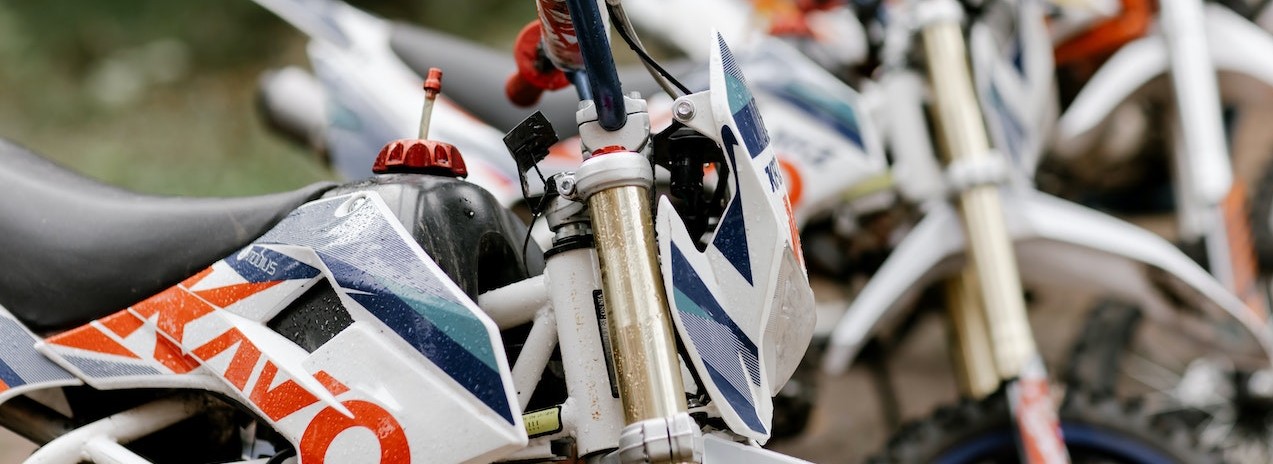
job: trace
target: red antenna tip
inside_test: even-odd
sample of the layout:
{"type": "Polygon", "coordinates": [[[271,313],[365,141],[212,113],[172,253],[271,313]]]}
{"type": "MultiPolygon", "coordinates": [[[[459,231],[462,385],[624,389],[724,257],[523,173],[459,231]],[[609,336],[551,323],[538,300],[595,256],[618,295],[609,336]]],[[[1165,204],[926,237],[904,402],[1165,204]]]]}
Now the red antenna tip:
{"type": "Polygon", "coordinates": [[[435,95],[441,91],[441,84],[442,72],[439,68],[433,67],[435,68],[430,68],[424,84],[424,90],[430,95],[435,95]]]}

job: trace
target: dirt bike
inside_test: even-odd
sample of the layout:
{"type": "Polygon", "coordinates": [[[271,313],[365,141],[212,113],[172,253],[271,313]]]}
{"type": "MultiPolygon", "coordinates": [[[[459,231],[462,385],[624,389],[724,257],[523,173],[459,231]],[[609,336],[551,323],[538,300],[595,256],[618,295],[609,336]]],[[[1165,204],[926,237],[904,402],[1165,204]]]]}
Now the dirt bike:
{"type": "Polygon", "coordinates": [[[1096,289],[1155,308],[1146,312],[1179,338],[1223,345],[1209,348],[1246,354],[1254,365],[1268,365],[1269,336],[1266,325],[1221,284],[1171,244],[1149,232],[1085,208],[1038,193],[1032,181],[1051,123],[1051,50],[1039,2],[989,2],[966,8],[957,2],[912,2],[889,6],[880,68],[863,94],[892,153],[894,191],[918,207],[920,218],[900,239],[849,304],[830,336],[824,367],[842,373],[872,340],[891,340],[913,325],[916,304],[945,307],[956,376],[965,403],[902,430],[878,459],[889,462],[969,462],[990,461],[1058,462],[1108,459],[1120,462],[1203,462],[1210,458],[1197,450],[1160,439],[1170,434],[1150,430],[1146,411],[1125,410],[1075,384],[1068,385],[1059,415],[1049,404],[1030,402],[1061,383],[1048,380],[1025,314],[1022,283],[1038,288],[1096,289]],[[944,153],[947,165],[939,166],[936,153],[944,153]]]}
{"type": "MultiPolygon", "coordinates": [[[[1267,2],[1155,2],[1129,0],[1103,19],[1080,26],[1079,33],[1058,44],[1056,55],[1072,76],[1071,102],[1060,119],[1051,171],[1067,176],[1070,190],[1086,187],[1089,197],[1106,200],[1106,207],[1169,205],[1176,216],[1177,240],[1224,285],[1241,298],[1255,319],[1263,321],[1268,317],[1267,283],[1261,275],[1267,267],[1268,206],[1272,192],[1266,187],[1247,190],[1235,167],[1252,164],[1231,154],[1230,146],[1240,142],[1235,136],[1267,92],[1273,85],[1273,71],[1260,56],[1273,51],[1273,37],[1254,23],[1267,2]]],[[[1170,353],[1152,331],[1141,330],[1139,306],[1123,301],[1100,301],[1073,355],[1075,374],[1098,391],[1123,396],[1153,392],[1166,399],[1155,408],[1168,411],[1188,411],[1188,421],[1201,431],[1204,446],[1222,448],[1225,457],[1236,462],[1266,462],[1273,454],[1262,404],[1266,395],[1246,384],[1263,376],[1268,367],[1232,359],[1221,351],[1197,358],[1170,353]]]]}
{"type": "MultiPolygon", "coordinates": [[[[372,178],[343,185],[322,184],[266,197],[223,200],[155,198],[124,192],[80,178],[14,145],[3,144],[5,199],[5,259],[12,269],[0,281],[0,321],[8,335],[0,353],[0,424],[42,445],[28,462],[431,462],[579,460],[601,462],[800,462],[756,447],[768,438],[772,393],[782,386],[805,351],[812,328],[811,296],[784,191],[767,170],[774,162],[765,130],[727,46],[714,36],[710,90],[682,95],[677,140],[653,143],[642,99],[621,93],[597,3],[544,1],[540,8],[560,13],[553,32],[578,34],[576,54],[585,61],[589,98],[578,114],[589,156],[575,171],[543,180],[548,189],[536,202],[555,237],[542,259],[523,239],[524,227],[487,190],[458,178],[467,174],[467,161],[453,144],[421,138],[392,141],[379,151],[372,178]],[[715,164],[722,173],[710,192],[721,214],[710,226],[683,220],[666,196],[650,209],[651,156],[674,163],[686,155],[715,164]]],[[[529,175],[554,137],[542,118],[532,117],[505,138],[523,175],[529,175]]],[[[427,137],[441,76],[429,75],[419,134],[427,137]]],[[[690,176],[676,201],[705,193],[690,176]]]]}
{"type": "MultiPolygon", "coordinates": [[[[857,94],[793,48],[779,41],[759,41],[734,59],[747,74],[772,142],[798,227],[842,202],[844,186],[878,182],[888,164],[870,119],[859,107],[857,94]]],[[[417,69],[430,65],[465,68],[481,62],[487,69],[485,78],[465,80],[469,95],[454,96],[451,100],[482,120],[509,127],[515,125],[501,109],[512,105],[497,93],[506,87],[502,71],[492,79],[489,70],[517,69],[517,61],[480,45],[410,25],[377,21],[362,23],[350,19],[367,16],[343,4],[322,10],[304,10],[310,15],[323,15],[324,20],[298,20],[299,14],[280,14],[304,30],[304,24],[322,23],[353,30],[375,24],[390,30],[391,41],[369,41],[362,46],[345,48],[347,54],[366,48],[378,48],[377,56],[386,56],[417,69]]],[[[279,72],[263,93],[273,101],[274,120],[286,119],[286,109],[304,106],[301,94],[286,94],[287,85],[309,82],[315,87],[332,86],[326,82],[367,82],[359,87],[381,92],[395,84],[380,73],[363,73],[361,69],[316,65],[324,79],[308,81],[308,74],[293,69],[279,72]],[[282,74],[296,72],[297,76],[287,77],[282,74]]],[[[782,403],[773,433],[778,438],[788,438],[805,429],[817,388],[807,368],[776,401],[782,403]]],[[[572,169],[580,160],[580,139],[572,136],[552,146],[548,157],[538,164],[545,175],[572,169]]],[[[512,208],[527,209],[515,169],[501,170],[498,182],[478,182],[512,208]]],[[[650,98],[648,104],[653,130],[662,130],[674,121],[672,98],[650,98]]],[[[557,102],[567,90],[541,93],[536,106],[558,129],[562,105],[557,102]]],[[[706,72],[681,61],[665,67],[686,69],[681,80],[691,88],[706,88],[709,78],[706,72]]],[[[311,127],[297,133],[321,134],[341,131],[321,116],[297,127],[311,127]]],[[[533,228],[532,239],[546,249],[551,246],[552,232],[542,224],[533,228]]],[[[332,62],[315,51],[334,48],[326,44],[310,46],[314,63],[332,62]]],[[[375,101],[340,106],[368,111],[375,101]]],[[[527,189],[542,192],[542,182],[532,176],[527,189]]],[[[532,55],[539,39],[532,31],[528,42],[532,55]]],[[[636,87],[660,88],[648,77],[636,87]]],[[[669,179],[661,173],[657,188],[667,189],[669,179]]],[[[625,85],[633,80],[621,68],[620,76],[625,85]]],[[[323,110],[291,112],[309,115],[322,114],[323,110]]],[[[312,42],[324,42],[322,35],[310,34],[312,42]]],[[[715,183],[715,173],[708,171],[706,183],[715,183]]],[[[411,115],[406,109],[393,112],[405,118],[411,115]]],[[[358,95],[336,89],[324,93],[358,95]]],[[[340,62],[355,63],[356,56],[340,62]]]]}
{"type": "MultiPolygon", "coordinates": [[[[1101,63],[1082,84],[1058,122],[1055,151],[1065,159],[1073,159],[1087,152],[1103,152],[1104,158],[1132,158],[1136,150],[1152,149],[1158,145],[1139,141],[1128,143],[1111,140],[1151,139],[1160,131],[1171,176],[1179,240],[1191,248],[1208,269],[1257,311],[1266,312],[1267,303],[1257,288],[1258,271],[1252,259],[1251,227],[1247,223],[1247,189],[1234,180],[1223,102],[1250,101],[1259,94],[1251,84],[1273,87],[1273,68],[1263,64],[1261,50],[1273,52],[1273,37],[1227,7],[1194,0],[1161,3],[1158,15],[1153,14],[1147,1],[1127,1],[1120,15],[1058,45],[1057,54],[1063,63],[1101,63]],[[1170,78],[1169,94],[1152,83],[1170,78]],[[1146,115],[1163,113],[1162,121],[1146,115]]],[[[1145,198],[1154,198],[1153,186],[1142,183],[1139,188],[1145,198]]],[[[1139,160],[1140,171],[1159,171],[1139,160]]],[[[1093,159],[1094,165],[1109,166],[1111,162],[1093,159]]],[[[1122,175],[1111,175],[1111,184],[1122,175]]]]}
{"type": "MultiPolygon", "coordinates": [[[[1071,205],[1050,201],[1045,198],[1035,201],[1035,196],[1023,195],[1028,199],[1010,210],[1010,214],[1019,215],[1029,209],[1042,208],[1045,213],[1030,216],[1029,221],[1035,221],[1025,230],[1013,230],[1015,238],[1028,242],[1038,242],[1040,238],[1057,243],[1040,245],[1031,247],[1044,251],[1028,254],[1031,265],[1025,268],[1026,277],[1033,279],[1034,283],[1045,282],[1055,287],[1058,279],[1078,288],[1111,288],[1115,293],[1146,301],[1163,311],[1160,322],[1191,324],[1197,315],[1183,313],[1176,315],[1171,304],[1163,301],[1163,295],[1153,290],[1150,274],[1138,274],[1136,262],[1148,264],[1148,268],[1167,269],[1170,274],[1188,287],[1198,289],[1204,301],[1190,300],[1180,308],[1202,307],[1221,320],[1236,321],[1249,327],[1253,324],[1240,318],[1231,299],[1209,282],[1205,275],[1195,272],[1180,255],[1165,251],[1161,241],[1150,235],[1091,212],[1076,209],[1071,205]],[[1055,262],[1054,255],[1072,249],[1075,245],[1102,253],[1119,253],[1133,261],[1130,266],[1109,255],[1093,261],[1100,266],[1113,267],[1100,274],[1082,275],[1090,266],[1072,261],[1055,262]],[[1115,277],[1123,279],[1122,271],[1128,271],[1137,276],[1126,289],[1115,284],[1115,277]],[[1076,232],[1094,227],[1103,238],[1076,232]],[[1055,220],[1046,220],[1047,215],[1057,214],[1055,220]],[[1067,223],[1080,224],[1077,230],[1067,223]],[[1047,267],[1035,263],[1050,263],[1047,267]],[[1136,282],[1150,283],[1145,285],[1136,282]]],[[[825,216],[829,206],[841,204],[845,194],[864,184],[880,185],[880,170],[867,171],[873,176],[837,175],[838,166],[845,166],[843,158],[853,159],[851,145],[839,144],[828,145],[824,142],[813,144],[821,150],[796,151],[797,156],[787,159],[801,159],[800,153],[816,153],[824,156],[810,157],[812,161],[795,170],[783,169],[793,200],[793,208],[800,223],[825,216]],[[799,201],[801,190],[821,193],[805,198],[812,201],[799,201]],[[826,164],[827,159],[835,162],[826,164]]],[[[882,185],[895,188],[908,200],[917,203],[933,203],[942,199],[944,192],[940,171],[933,162],[931,148],[926,152],[920,151],[928,142],[913,135],[927,129],[899,108],[878,118],[882,120],[889,119],[895,121],[885,125],[894,132],[890,142],[898,152],[906,154],[905,159],[900,159],[894,164],[896,185],[884,181],[882,185]]],[[[932,280],[921,265],[911,270],[921,274],[905,275],[892,271],[889,279],[881,279],[869,285],[867,295],[874,294],[872,301],[856,304],[848,313],[862,315],[845,318],[852,323],[841,322],[841,330],[852,330],[861,344],[884,332],[891,331],[896,319],[902,319],[903,309],[910,300],[908,295],[902,304],[888,303],[887,297],[880,301],[878,293],[896,290],[912,294],[916,289],[895,288],[899,285],[915,285],[918,289],[932,280]],[[888,316],[882,327],[874,326],[882,316],[888,316]]],[[[840,106],[849,108],[850,120],[857,120],[861,124],[843,124],[858,131],[860,140],[866,142],[860,146],[868,149],[868,160],[880,155],[877,138],[870,127],[875,115],[862,112],[854,92],[815,93],[807,101],[795,100],[798,108],[814,108],[813,114],[836,113],[826,109],[825,103],[840,99],[840,106]]],[[[1144,430],[1144,425],[1116,414],[1111,417],[1105,402],[1086,399],[1077,393],[1063,412],[1071,424],[1085,420],[1106,423],[1114,428],[1114,433],[1138,433],[1149,442],[1153,442],[1154,432],[1144,430]]],[[[959,251],[958,237],[951,234],[951,229],[958,230],[948,213],[935,221],[946,226],[929,226],[922,238],[906,239],[907,243],[927,241],[946,244],[931,248],[916,250],[914,245],[908,245],[907,250],[909,258],[916,258],[915,253],[921,253],[920,262],[940,263],[949,261],[959,251]]],[[[1037,160],[1042,137],[1032,130],[1024,137],[1018,136],[1015,146],[1002,139],[995,140],[997,145],[1013,147],[1011,153],[1029,161],[1021,171],[1028,174],[1037,160]]],[[[997,137],[1004,137],[1003,123],[1019,123],[1022,114],[1031,115],[1034,107],[1029,103],[1021,104],[1019,98],[1014,98],[1010,101],[1017,105],[1011,108],[993,107],[991,123],[997,137]],[[1006,115],[1001,113],[1010,110],[1014,112],[1006,115]]],[[[872,97],[878,103],[882,97],[893,103],[906,102],[895,106],[907,109],[920,91],[914,87],[902,87],[901,79],[889,81],[895,86],[893,92],[872,97]]],[[[993,414],[981,414],[984,410],[1003,406],[999,400],[987,400],[983,403],[967,404],[960,409],[982,417],[1000,417],[993,414]]],[[[767,116],[774,106],[783,104],[782,99],[774,99],[777,103],[762,100],[767,93],[762,85],[762,91],[756,94],[761,109],[767,116]]],[[[1008,89],[1000,86],[999,92],[1016,92],[1009,95],[1019,97],[1023,91],[1039,92],[1040,87],[1046,91],[1047,87],[1019,86],[1008,89]]],[[[1036,58],[1027,58],[1031,65],[1030,75],[1034,78],[1051,74],[1045,67],[1041,73],[1036,58]]],[[[787,60],[770,63],[773,69],[806,69],[787,60]]],[[[791,76],[776,76],[770,85],[778,85],[802,80],[791,76]]],[[[780,148],[786,136],[774,136],[774,146],[780,148]]],[[[790,134],[801,135],[795,128],[808,126],[792,124],[790,134]]],[[[1198,329],[1195,335],[1204,336],[1212,327],[1198,329]]],[[[1032,119],[1033,124],[1046,124],[1046,118],[1032,119]]],[[[768,126],[775,132],[774,119],[770,117],[768,126]]],[[[789,57],[791,55],[778,51],[777,56],[789,57]]],[[[742,67],[748,66],[744,58],[742,67]]],[[[998,81],[996,85],[1008,85],[998,81]]],[[[936,268],[934,272],[946,272],[936,268]]],[[[938,268],[949,268],[944,264],[938,268]]],[[[983,65],[979,71],[987,68],[983,65]]]]}
{"type": "MultiPolygon", "coordinates": [[[[307,54],[312,70],[291,66],[268,71],[261,76],[258,99],[262,115],[274,131],[318,154],[343,178],[356,179],[371,175],[368,167],[373,155],[384,142],[413,135],[418,111],[414,104],[422,95],[417,83],[431,67],[441,67],[469,77],[450,86],[447,95],[439,100],[437,132],[452,141],[473,159],[471,180],[486,187],[508,205],[520,200],[516,170],[499,141],[500,131],[511,129],[522,120],[523,109],[502,98],[506,74],[516,69],[516,63],[504,52],[454,36],[402,22],[394,22],[373,15],[338,0],[258,0],[260,4],[308,36],[307,54]]],[[[578,135],[574,117],[578,100],[574,92],[562,91],[546,94],[537,105],[563,137],[578,135]]],[[[644,68],[628,66],[619,70],[623,81],[631,90],[649,94],[660,90],[644,68]]],[[[685,65],[668,64],[673,71],[685,70],[685,65]]]]}
{"type": "MultiPolygon", "coordinates": [[[[1038,194],[1032,188],[1032,179],[1055,117],[1052,100],[1050,50],[1038,3],[1026,2],[1014,13],[997,12],[993,3],[973,10],[985,13],[972,19],[970,46],[976,102],[985,111],[985,132],[1010,160],[998,180],[986,180],[994,169],[976,170],[980,182],[1003,185],[1009,237],[1022,252],[1022,278],[1037,288],[1100,289],[1156,308],[1153,320],[1198,340],[1221,340],[1213,350],[1243,352],[1253,366],[1267,366],[1268,337],[1264,323],[1187,257],[1156,236],[1091,211],[1038,194]],[[1008,24],[1007,32],[995,32],[995,22],[1008,24]],[[1230,332],[1244,333],[1238,341],[1230,332]]],[[[803,184],[842,194],[840,199],[807,209],[802,218],[826,217],[829,204],[851,203],[847,220],[870,219],[870,191],[892,189],[921,209],[925,217],[896,246],[849,307],[831,337],[830,368],[843,369],[848,360],[837,356],[858,351],[877,336],[906,331],[913,317],[904,311],[934,280],[951,275],[963,246],[956,217],[945,201],[949,190],[976,187],[959,180],[967,168],[949,168],[945,176],[936,164],[931,139],[915,136],[928,132],[922,107],[924,91],[909,72],[907,28],[918,27],[898,19],[904,26],[890,30],[891,66],[866,95],[867,117],[883,127],[894,156],[890,180],[866,186],[856,178],[838,182],[829,175],[803,184]]],[[[948,310],[964,312],[950,315],[961,388],[970,400],[900,434],[882,458],[907,462],[933,460],[943,456],[1013,458],[1006,394],[994,393],[1005,374],[993,372],[996,366],[985,346],[969,347],[988,332],[976,318],[975,295],[957,282],[945,286],[948,310]],[[972,452],[966,446],[986,440],[997,444],[972,452]]],[[[1191,432],[1178,421],[1152,419],[1153,410],[1129,407],[1103,395],[1099,382],[1085,383],[1072,370],[1066,374],[1070,389],[1060,415],[1074,459],[1114,459],[1129,462],[1201,462],[1211,458],[1188,441],[1191,432]],[[1101,437],[1131,438],[1115,446],[1101,437]],[[1184,434],[1185,442],[1163,438],[1184,434]]],[[[940,80],[952,75],[950,68],[941,69],[940,80]]]]}

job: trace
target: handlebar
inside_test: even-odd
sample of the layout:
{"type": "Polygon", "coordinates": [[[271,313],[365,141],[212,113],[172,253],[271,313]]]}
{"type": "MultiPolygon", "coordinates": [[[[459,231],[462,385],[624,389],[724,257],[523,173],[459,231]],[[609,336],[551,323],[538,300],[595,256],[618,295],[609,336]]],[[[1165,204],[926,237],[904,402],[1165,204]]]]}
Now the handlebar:
{"type": "Polygon", "coordinates": [[[541,34],[545,54],[559,67],[569,70],[582,68],[586,74],[588,85],[597,108],[599,123],[604,129],[613,131],[622,128],[627,121],[621,83],[618,76],[602,16],[596,0],[537,0],[542,27],[541,34]],[[573,36],[576,40],[573,45],[568,38],[573,36]]]}

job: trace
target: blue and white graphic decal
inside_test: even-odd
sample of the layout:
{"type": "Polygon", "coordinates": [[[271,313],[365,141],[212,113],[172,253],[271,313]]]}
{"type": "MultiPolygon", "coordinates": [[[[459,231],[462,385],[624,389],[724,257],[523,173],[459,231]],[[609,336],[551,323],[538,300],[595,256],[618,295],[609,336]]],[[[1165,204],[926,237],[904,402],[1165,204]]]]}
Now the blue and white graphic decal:
{"type": "Polygon", "coordinates": [[[306,279],[310,279],[318,276],[321,271],[311,266],[280,252],[257,245],[253,245],[245,248],[235,255],[224,260],[238,274],[248,282],[253,283],[306,279]]]}
{"type": "Polygon", "coordinates": [[[1016,18],[1013,29],[998,35],[989,24],[974,23],[970,35],[971,60],[976,89],[994,147],[1010,157],[1014,165],[1013,181],[1029,186],[1041,155],[1046,129],[1052,125],[1056,110],[1052,82],[1054,74],[1050,41],[1044,20],[1044,9],[1038,2],[1030,0],[1014,4],[1016,18]]]}
{"type": "Polygon", "coordinates": [[[740,68],[721,36],[716,36],[724,69],[725,87],[728,98],[728,107],[737,125],[738,131],[748,151],[753,158],[757,157],[769,146],[769,137],[760,114],[740,68]]]}
{"type": "MultiPolygon", "coordinates": [[[[720,251],[728,261],[746,280],[748,284],[754,285],[747,236],[745,218],[742,206],[742,194],[734,185],[734,192],[720,220],[715,234],[712,240],[712,245],[720,251]]],[[[737,138],[729,127],[725,126],[721,130],[720,136],[726,149],[726,161],[729,165],[730,171],[735,173],[739,169],[735,149],[738,145],[737,138]]]]}
{"type": "Polygon", "coordinates": [[[842,194],[867,180],[884,176],[889,166],[880,138],[867,115],[861,95],[789,44],[776,40],[765,40],[749,47],[747,52],[736,57],[764,120],[772,149],[775,153],[798,224],[822,214],[843,201],[842,194]]]}
{"type": "Polygon", "coordinates": [[[0,403],[14,396],[36,389],[80,384],[75,376],[40,353],[34,347],[39,339],[28,331],[4,309],[0,307],[0,403]]]}
{"type": "MultiPolygon", "coordinates": [[[[377,194],[361,193],[314,202],[299,208],[256,243],[304,246],[313,250],[328,272],[333,285],[384,324],[455,382],[512,425],[518,424],[508,366],[496,327],[420,248],[384,204],[377,194]]],[[[307,273],[305,264],[295,261],[300,266],[282,265],[278,272],[307,273]]]]}
{"type": "Polygon", "coordinates": [[[998,81],[991,81],[986,88],[988,106],[992,109],[991,116],[995,121],[988,123],[996,126],[995,132],[1000,140],[1001,145],[1018,165],[1022,162],[1021,158],[1028,148],[1025,140],[1028,136],[1023,123],[1008,105],[999,88],[998,81]]]}
{"type": "Polygon", "coordinates": [[[698,251],[699,238],[691,237],[668,199],[661,198],[656,223],[664,281],[677,330],[693,366],[732,431],[764,443],[772,416],[772,393],[791,375],[781,351],[789,348],[797,358],[802,355],[812,334],[812,299],[799,256],[799,249],[782,174],[750,90],[724,42],[717,34],[713,44],[709,91],[681,97],[711,108],[698,113],[686,124],[714,140],[723,148],[728,174],[718,186],[729,190],[726,208],[705,250],[698,251]],[[794,346],[774,347],[769,333],[796,333],[794,346]],[[770,319],[803,321],[792,331],[790,326],[769,327],[770,319]],[[790,286],[798,290],[777,295],[777,289],[790,286]]]}
{"type": "Polygon", "coordinates": [[[712,381],[750,429],[765,434],[767,428],[758,417],[751,393],[761,388],[758,348],[729,316],[677,246],[671,247],[673,276],[672,299],[681,316],[681,321],[699,349],[698,353],[701,357],[712,381]],[[735,368],[741,363],[745,371],[735,368]]]}
{"type": "Polygon", "coordinates": [[[799,108],[819,122],[833,129],[839,134],[849,140],[860,150],[867,149],[864,144],[862,130],[856,109],[848,102],[830,96],[813,87],[797,81],[777,85],[765,86],[764,89],[785,102],[799,108]]]}

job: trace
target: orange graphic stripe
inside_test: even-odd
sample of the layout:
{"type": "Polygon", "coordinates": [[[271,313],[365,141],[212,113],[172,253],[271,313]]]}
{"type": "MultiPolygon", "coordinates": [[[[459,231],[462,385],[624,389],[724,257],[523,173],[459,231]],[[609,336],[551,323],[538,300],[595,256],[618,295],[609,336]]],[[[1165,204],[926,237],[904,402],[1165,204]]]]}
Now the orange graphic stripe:
{"type": "Polygon", "coordinates": [[[253,344],[236,328],[233,328],[194,350],[192,354],[206,361],[238,344],[238,348],[234,353],[229,365],[222,376],[242,392],[245,388],[248,380],[261,356],[260,350],[253,344]]]}
{"type": "Polygon", "coordinates": [[[214,305],[223,308],[227,307],[248,297],[272,287],[283,281],[267,281],[269,282],[252,283],[250,282],[194,292],[194,294],[214,305]]]}
{"type": "Polygon", "coordinates": [[[188,278],[179,285],[189,288],[194,286],[201,281],[206,277],[212,273],[212,267],[208,267],[196,274],[188,278]]]}
{"type": "Polygon", "coordinates": [[[1055,47],[1054,54],[1056,65],[1060,67],[1103,57],[1113,53],[1125,44],[1142,36],[1147,32],[1152,21],[1153,8],[1149,0],[1122,0],[1122,10],[1118,16],[1099,23],[1087,31],[1063,42],[1055,47]]]}
{"type": "Polygon", "coordinates": [[[135,305],[132,309],[141,318],[148,319],[158,313],[157,325],[158,329],[178,342],[182,341],[185,326],[189,323],[206,315],[216,309],[181,287],[172,287],[135,305]]]}
{"type": "Polygon", "coordinates": [[[1246,190],[1242,182],[1236,179],[1229,193],[1220,205],[1226,228],[1233,279],[1233,292],[1243,300],[1256,318],[1262,321],[1267,320],[1267,308],[1257,285],[1258,266],[1250,226],[1247,215],[1246,190]]]}
{"type": "Polygon", "coordinates": [[[144,321],[127,310],[123,310],[98,320],[104,327],[122,338],[129,336],[144,324],[144,321]]]}
{"type": "Polygon", "coordinates": [[[318,401],[317,397],[302,387],[293,380],[289,379],[272,388],[270,387],[273,382],[278,370],[274,363],[267,360],[249,396],[250,401],[258,406],[266,416],[274,422],[318,401]]]}
{"type": "Polygon", "coordinates": [[[197,368],[200,364],[198,360],[183,353],[180,348],[164,337],[156,337],[156,343],[152,354],[152,358],[172,371],[177,374],[182,374],[187,373],[197,368]]]}
{"type": "Polygon", "coordinates": [[[80,327],[57,335],[48,339],[48,343],[100,353],[122,356],[132,358],[138,358],[138,356],[93,325],[85,325],[80,327]]]}
{"type": "Polygon", "coordinates": [[[325,371],[320,370],[315,374],[315,378],[330,392],[335,396],[337,396],[348,391],[350,389],[325,371]]]}

